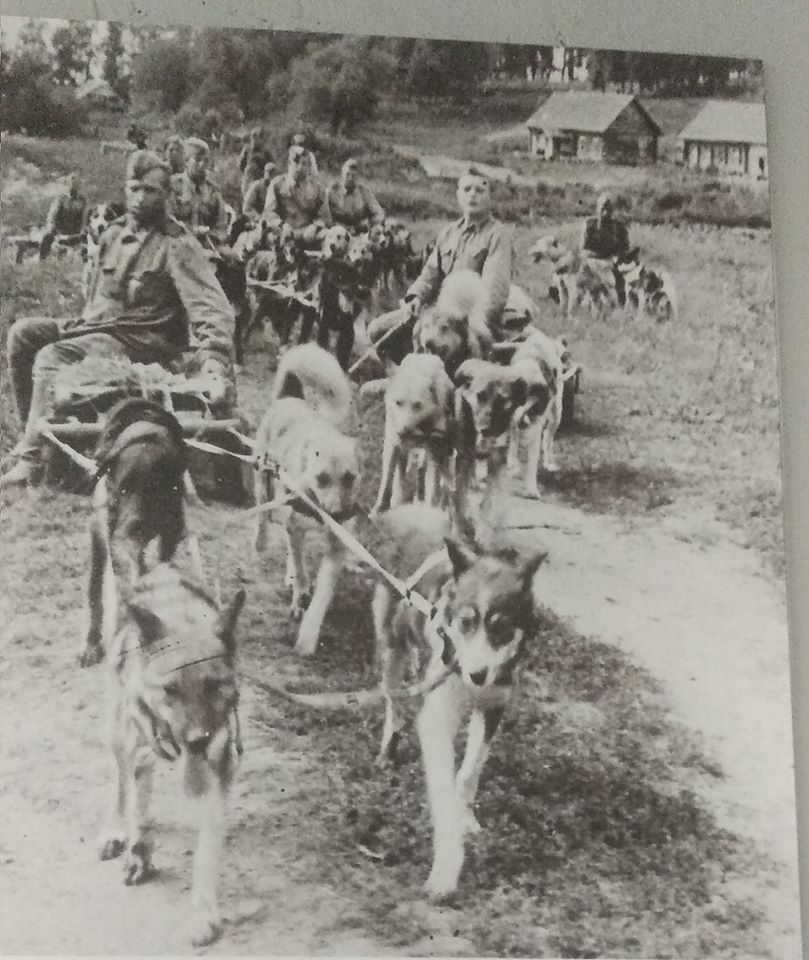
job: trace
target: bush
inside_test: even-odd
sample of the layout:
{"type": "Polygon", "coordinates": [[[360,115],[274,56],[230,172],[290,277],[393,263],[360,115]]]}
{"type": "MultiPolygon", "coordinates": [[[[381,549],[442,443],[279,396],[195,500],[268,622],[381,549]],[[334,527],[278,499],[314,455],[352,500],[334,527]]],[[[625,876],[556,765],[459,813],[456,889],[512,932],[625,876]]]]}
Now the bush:
{"type": "Polygon", "coordinates": [[[664,211],[678,210],[688,203],[688,197],[681,193],[674,191],[667,192],[656,198],[655,205],[659,211],[664,211]]]}
{"type": "Polygon", "coordinates": [[[24,131],[35,136],[45,135],[58,138],[80,134],[88,117],[88,110],[69,89],[57,86],[52,80],[49,63],[36,53],[25,51],[14,58],[6,67],[0,100],[0,128],[10,132],[24,131]]]}

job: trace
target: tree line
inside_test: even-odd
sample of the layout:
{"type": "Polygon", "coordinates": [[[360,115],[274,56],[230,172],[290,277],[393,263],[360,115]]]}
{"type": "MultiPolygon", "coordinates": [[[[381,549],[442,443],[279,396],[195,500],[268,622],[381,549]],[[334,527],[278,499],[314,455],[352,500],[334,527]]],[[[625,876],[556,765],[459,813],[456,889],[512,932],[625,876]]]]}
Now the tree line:
{"type": "Polygon", "coordinates": [[[372,115],[386,93],[470,101],[486,86],[505,80],[578,82],[597,90],[616,89],[654,95],[713,94],[760,85],[760,65],[753,61],[572,48],[557,50],[549,46],[310,34],[279,31],[134,28],[114,23],[66,22],[46,37],[40,20],[26,22],[11,50],[3,50],[0,59],[0,127],[56,136],[77,131],[88,110],[76,96],[76,88],[94,76],[104,78],[123,103],[175,116],[179,126],[197,130],[213,114],[223,123],[243,122],[281,113],[327,125],[333,134],[350,134],[358,124],[372,115]]]}

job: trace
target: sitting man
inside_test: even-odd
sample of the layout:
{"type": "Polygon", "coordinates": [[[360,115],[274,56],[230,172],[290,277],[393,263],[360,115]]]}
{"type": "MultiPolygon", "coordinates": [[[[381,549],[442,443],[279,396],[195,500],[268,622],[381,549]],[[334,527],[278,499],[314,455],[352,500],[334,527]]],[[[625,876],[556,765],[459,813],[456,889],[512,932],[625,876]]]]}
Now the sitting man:
{"type": "Polygon", "coordinates": [[[224,200],[218,187],[209,177],[210,148],[205,141],[197,138],[189,138],[185,144],[185,171],[170,178],[172,191],[169,209],[171,215],[185,225],[200,240],[209,239],[214,251],[225,242],[227,227],[227,215],[224,200]]]}
{"type": "Polygon", "coordinates": [[[0,480],[0,488],[29,483],[39,475],[44,440],[39,431],[39,420],[49,413],[50,386],[55,372],[63,366],[81,362],[86,357],[127,358],[133,362],[171,364],[193,343],[200,356],[202,373],[210,379],[212,401],[219,402],[232,390],[232,366],[233,312],[202,249],[184,227],[167,215],[171,178],[166,164],[152,152],[136,151],[128,158],[126,186],[126,215],[112,223],[102,235],[89,288],[87,304],[81,318],[65,319],[42,317],[19,319],[9,330],[7,355],[19,418],[24,425],[24,436],[15,451],[18,461],[0,480]]]}
{"type": "Polygon", "coordinates": [[[262,177],[262,173],[267,164],[273,162],[273,158],[264,141],[264,136],[261,127],[257,127],[251,130],[248,141],[241,150],[238,160],[239,169],[241,174],[241,189],[242,197],[245,198],[251,184],[262,177]]]}
{"type": "Polygon", "coordinates": [[[407,290],[402,307],[376,318],[369,326],[368,333],[373,344],[389,334],[381,353],[398,364],[412,348],[412,330],[421,309],[435,301],[444,279],[454,270],[469,269],[479,274],[485,282],[486,301],[483,305],[486,320],[494,340],[500,339],[500,324],[512,281],[512,240],[505,226],[493,217],[491,191],[488,179],[473,166],[458,181],[457,198],[463,216],[442,230],[419,276],[407,290]]]}
{"type": "Polygon", "coordinates": [[[317,165],[313,154],[305,146],[302,137],[296,136],[289,148],[287,172],[274,178],[267,189],[263,218],[273,226],[286,222],[296,230],[302,230],[319,220],[331,226],[331,215],[328,208],[326,192],[317,177],[317,165]]]}
{"type": "Polygon", "coordinates": [[[622,306],[626,303],[625,283],[623,275],[617,268],[616,261],[630,251],[630,245],[627,225],[621,220],[614,218],[614,199],[608,192],[603,192],[598,197],[595,217],[588,218],[584,223],[581,240],[581,252],[584,257],[611,261],[618,303],[622,306]]]}
{"type": "Polygon", "coordinates": [[[368,229],[373,223],[381,223],[385,217],[385,212],[370,189],[358,180],[358,162],[354,159],[349,159],[344,162],[341,172],[341,179],[335,182],[328,191],[327,200],[330,215],[334,223],[342,225],[354,233],[368,229]]]}
{"type": "Polygon", "coordinates": [[[165,159],[170,169],[172,175],[179,174],[183,172],[185,168],[185,152],[183,143],[183,139],[179,135],[173,134],[167,138],[164,153],[165,159]]]}
{"type": "Polygon", "coordinates": [[[88,211],[88,205],[86,197],[79,191],[79,181],[76,174],[72,173],[68,179],[67,190],[53,201],[48,213],[44,230],[39,243],[39,259],[44,260],[48,255],[56,236],[75,236],[80,234],[85,230],[88,211]]]}
{"type": "Polygon", "coordinates": [[[269,162],[264,165],[262,176],[252,182],[248,188],[243,200],[242,211],[243,216],[247,218],[250,223],[255,223],[260,219],[265,208],[267,193],[277,169],[275,163],[269,162]]]}

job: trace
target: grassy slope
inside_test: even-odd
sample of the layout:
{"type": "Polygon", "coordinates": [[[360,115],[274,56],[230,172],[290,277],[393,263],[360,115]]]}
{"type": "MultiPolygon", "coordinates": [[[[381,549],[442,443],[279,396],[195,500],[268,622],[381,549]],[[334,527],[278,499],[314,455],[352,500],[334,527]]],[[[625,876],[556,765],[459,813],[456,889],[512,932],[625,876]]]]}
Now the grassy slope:
{"type": "MultiPolygon", "coordinates": [[[[483,785],[480,814],[487,832],[475,842],[459,906],[428,915],[413,897],[426,872],[427,827],[413,742],[393,779],[371,766],[377,717],[315,716],[267,710],[267,720],[299,734],[312,754],[321,757],[329,776],[309,785],[299,816],[310,828],[295,833],[306,880],[342,885],[359,909],[344,922],[369,924],[378,935],[399,944],[446,934],[440,944],[425,940],[425,948],[451,954],[454,930],[461,930],[479,954],[763,957],[757,931],[761,912],[743,881],[768,869],[744,843],[718,826],[697,793],[704,778],[720,776],[697,744],[667,717],[654,682],[613,649],[576,634],[548,614],[531,656],[528,692],[511,718],[483,785]],[[358,842],[381,853],[382,862],[369,861],[355,849],[358,842]]],[[[554,482],[564,494],[587,509],[634,512],[696,504],[724,514],[777,565],[779,561],[777,412],[768,233],[644,227],[637,234],[648,254],[671,265],[686,297],[678,327],[652,327],[617,318],[601,328],[584,319],[570,332],[586,371],[579,428],[562,445],[563,474],[554,482]]],[[[68,641],[57,618],[36,621],[42,597],[31,583],[60,581],[60,605],[79,606],[83,585],[76,559],[83,543],[83,499],[49,492],[7,519],[3,595],[22,597],[19,614],[31,619],[31,643],[45,630],[56,643],[68,641]],[[31,548],[55,540],[61,546],[53,553],[31,548]]],[[[288,653],[294,630],[284,614],[280,547],[263,572],[246,560],[244,528],[216,526],[204,536],[203,551],[211,564],[220,556],[227,589],[244,581],[252,597],[245,625],[245,671],[300,670],[288,653]]],[[[348,581],[324,637],[322,654],[303,674],[313,687],[351,687],[371,681],[367,591],[348,581]],[[349,635],[334,626],[351,622],[349,635]]],[[[15,317],[38,312],[57,315],[77,309],[75,262],[11,265],[3,255],[2,332],[15,317]]],[[[100,159],[93,145],[26,145],[24,156],[49,170],[92,169],[92,197],[118,182],[121,158],[100,159]]],[[[368,407],[363,454],[368,471],[363,499],[370,503],[379,462],[380,410],[368,407]]],[[[270,358],[258,352],[242,394],[253,417],[262,409],[270,358]]],[[[545,222],[517,230],[518,280],[539,296],[545,281],[525,260],[526,245],[545,222]]],[[[4,211],[22,228],[36,219],[30,196],[4,197],[4,211]]],[[[10,395],[5,368],[0,401],[3,449],[11,439],[10,395]]],[[[561,332],[561,321],[545,307],[548,332],[561,332]]],[[[420,239],[434,232],[436,222],[417,223],[420,239]]],[[[4,166],[15,152],[3,146],[4,166]]]]}

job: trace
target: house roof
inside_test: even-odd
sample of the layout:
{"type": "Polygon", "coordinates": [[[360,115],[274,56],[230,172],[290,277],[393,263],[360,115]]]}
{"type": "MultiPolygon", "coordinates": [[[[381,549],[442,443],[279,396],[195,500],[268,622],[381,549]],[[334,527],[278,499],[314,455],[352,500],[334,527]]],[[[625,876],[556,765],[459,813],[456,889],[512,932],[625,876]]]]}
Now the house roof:
{"type": "Polygon", "coordinates": [[[662,131],[634,95],[608,92],[582,91],[555,91],[526,122],[529,129],[567,129],[590,133],[604,133],[627,107],[634,102],[658,136],[662,131]]]}
{"type": "Polygon", "coordinates": [[[680,140],[716,142],[745,143],[767,145],[764,103],[741,103],[730,101],[710,101],[689,124],[684,127],[679,136],[680,140]]]}

